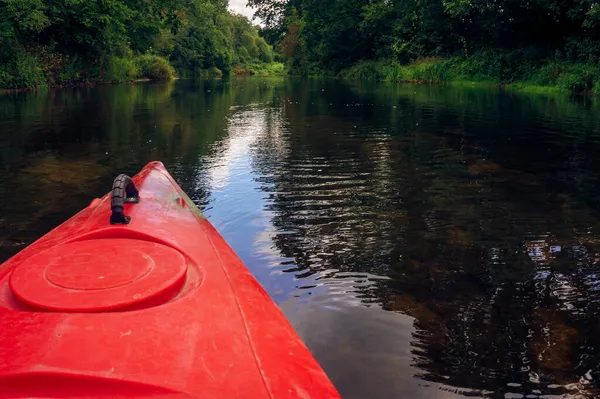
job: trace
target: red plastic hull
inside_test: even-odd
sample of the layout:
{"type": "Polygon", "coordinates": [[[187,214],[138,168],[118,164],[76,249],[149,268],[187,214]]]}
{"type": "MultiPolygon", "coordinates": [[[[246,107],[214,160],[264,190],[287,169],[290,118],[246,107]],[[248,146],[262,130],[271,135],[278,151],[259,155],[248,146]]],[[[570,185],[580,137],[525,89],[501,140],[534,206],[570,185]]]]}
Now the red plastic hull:
{"type": "Polygon", "coordinates": [[[126,204],[125,213],[133,218],[129,225],[109,225],[110,194],[98,200],[0,266],[0,398],[142,398],[153,397],[176,398],[338,398],[338,393],[278,308],[225,241],[202,215],[159,162],[148,164],[133,180],[140,191],[140,204],[126,204]]]}

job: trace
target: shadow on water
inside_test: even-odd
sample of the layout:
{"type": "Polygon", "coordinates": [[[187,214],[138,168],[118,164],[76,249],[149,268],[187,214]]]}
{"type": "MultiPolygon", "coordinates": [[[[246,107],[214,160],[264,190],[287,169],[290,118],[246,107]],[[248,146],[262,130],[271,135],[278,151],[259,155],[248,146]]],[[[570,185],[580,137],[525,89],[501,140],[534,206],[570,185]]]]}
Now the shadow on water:
{"type": "Polygon", "coordinates": [[[482,396],[487,397],[594,397],[599,395],[600,361],[600,247],[599,187],[600,109],[598,102],[475,89],[338,83],[334,81],[268,80],[255,79],[155,85],[128,85],[0,97],[0,201],[0,257],[6,259],[104,192],[118,172],[134,173],[147,162],[159,158],[215,225],[281,307],[345,398],[482,396]]]}
{"type": "MultiPolygon", "coordinates": [[[[149,161],[160,160],[170,167],[182,184],[196,180],[201,156],[209,152],[214,143],[226,135],[228,117],[231,105],[247,102],[259,95],[261,90],[248,87],[245,92],[216,81],[186,85],[183,91],[174,84],[123,85],[0,96],[0,166],[3,172],[0,178],[0,196],[3,202],[0,231],[0,258],[7,258],[89,203],[92,198],[103,195],[111,186],[112,179],[120,172],[134,174],[149,161]]],[[[200,206],[205,195],[200,186],[196,193],[200,206]]]]}

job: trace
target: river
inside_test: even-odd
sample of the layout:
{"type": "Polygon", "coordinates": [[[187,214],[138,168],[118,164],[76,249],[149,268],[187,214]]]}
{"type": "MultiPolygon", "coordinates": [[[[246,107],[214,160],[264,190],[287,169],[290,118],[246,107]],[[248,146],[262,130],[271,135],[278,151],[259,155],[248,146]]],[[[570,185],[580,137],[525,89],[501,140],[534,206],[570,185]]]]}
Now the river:
{"type": "Polygon", "coordinates": [[[109,190],[117,173],[135,174],[147,162],[160,159],[279,305],[345,398],[564,397],[593,398],[600,394],[600,101],[556,95],[528,95],[483,88],[418,86],[313,80],[248,78],[225,81],[179,81],[169,84],[136,84],[0,95],[0,262],[8,258],[109,190]]]}

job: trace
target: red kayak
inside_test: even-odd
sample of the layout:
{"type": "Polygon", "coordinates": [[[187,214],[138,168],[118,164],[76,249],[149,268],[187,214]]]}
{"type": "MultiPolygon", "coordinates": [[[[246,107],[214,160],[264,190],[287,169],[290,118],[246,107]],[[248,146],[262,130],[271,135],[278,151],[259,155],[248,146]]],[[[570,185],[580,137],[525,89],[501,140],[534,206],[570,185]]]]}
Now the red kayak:
{"type": "Polygon", "coordinates": [[[116,179],[112,192],[101,198],[0,266],[0,398],[291,398],[339,398],[337,391],[281,312],[233,251],[176,183],[159,161],[148,165],[132,179],[122,174],[116,179]]]}

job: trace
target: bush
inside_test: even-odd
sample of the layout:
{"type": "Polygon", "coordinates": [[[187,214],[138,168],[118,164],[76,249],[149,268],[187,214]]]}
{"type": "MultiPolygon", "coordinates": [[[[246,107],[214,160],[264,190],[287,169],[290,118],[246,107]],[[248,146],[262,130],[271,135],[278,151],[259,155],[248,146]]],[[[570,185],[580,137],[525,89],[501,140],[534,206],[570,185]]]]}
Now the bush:
{"type": "Polygon", "coordinates": [[[0,89],[7,89],[12,88],[13,82],[13,78],[12,73],[8,70],[7,65],[2,65],[4,66],[0,66],[0,89]]]}
{"type": "Polygon", "coordinates": [[[175,78],[175,71],[166,59],[153,55],[145,55],[138,58],[136,62],[138,69],[142,76],[157,81],[168,81],[175,78]]]}
{"type": "Polygon", "coordinates": [[[197,79],[218,79],[222,78],[223,74],[221,70],[216,67],[210,67],[212,68],[204,69],[197,69],[195,72],[194,77],[197,79]]]}
{"type": "Polygon", "coordinates": [[[283,76],[287,74],[287,72],[284,64],[280,62],[273,62],[269,64],[268,65],[268,69],[271,75],[279,76],[283,76]]]}
{"type": "Polygon", "coordinates": [[[28,54],[23,54],[17,59],[16,68],[16,77],[19,81],[17,86],[22,87],[33,88],[40,87],[45,87],[46,83],[42,68],[39,66],[36,58],[28,54]]]}
{"type": "Polygon", "coordinates": [[[241,39],[241,43],[243,47],[247,50],[248,54],[253,58],[258,58],[259,54],[260,54],[260,50],[257,44],[257,39],[263,39],[254,35],[253,32],[247,31],[242,33],[241,39]]]}
{"type": "Polygon", "coordinates": [[[265,63],[260,63],[256,62],[242,65],[238,65],[233,68],[232,73],[239,76],[244,75],[248,75],[252,76],[254,75],[266,77],[267,76],[283,76],[287,74],[286,68],[284,64],[279,62],[265,63]]]}
{"type": "Polygon", "coordinates": [[[386,80],[388,76],[386,76],[386,66],[384,62],[372,61],[361,61],[353,66],[340,72],[339,77],[344,79],[355,80],[386,80]]]}
{"type": "Polygon", "coordinates": [[[583,65],[574,65],[566,72],[559,77],[557,81],[557,84],[561,89],[570,91],[576,93],[591,93],[594,88],[595,81],[600,73],[600,68],[595,65],[581,64],[583,65]]]}
{"type": "Polygon", "coordinates": [[[353,66],[340,72],[339,77],[347,79],[362,80],[381,80],[405,82],[441,83],[464,80],[498,84],[507,83],[516,89],[543,87],[553,90],[559,89],[576,93],[582,93],[600,95],[600,65],[589,63],[584,63],[575,64],[567,62],[552,61],[540,66],[541,61],[532,61],[526,56],[515,52],[495,55],[488,52],[476,53],[469,58],[456,57],[447,59],[431,58],[420,59],[408,65],[402,65],[394,61],[360,61],[353,66]]]}
{"type": "Polygon", "coordinates": [[[548,64],[543,66],[542,66],[536,70],[533,74],[531,78],[531,82],[538,85],[545,86],[556,85],[562,75],[568,70],[569,66],[562,63],[552,62],[548,64]]]}
{"type": "Polygon", "coordinates": [[[267,63],[271,63],[274,61],[274,57],[272,47],[268,45],[262,37],[258,37],[256,41],[260,53],[259,56],[260,61],[267,63]]]}
{"type": "Polygon", "coordinates": [[[0,88],[6,89],[31,88],[46,87],[46,80],[42,69],[38,64],[37,58],[22,51],[20,51],[15,54],[15,58],[1,66],[0,67],[0,88]]]}
{"type": "Polygon", "coordinates": [[[109,81],[118,82],[123,82],[131,80],[139,76],[138,70],[134,62],[130,59],[117,57],[115,56],[110,56],[107,65],[105,79],[109,81]]]}
{"type": "Polygon", "coordinates": [[[383,61],[363,61],[348,69],[341,72],[339,76],[345,79],[362,80],[381,80],[403,82],[414,82],[441,83],[448,82],[451,78],[450,62],[435,58],[425,58],[408,65],[401,65],[395,62],[390,63],[383,61]]]}
{"type": "Polygon", "coordinates": [[[487,52],[481,52],[467,58],[453,60],[453,70],[455,78],[459,79],[479,81],[500,81],[503,77],[503,69],[500,57],[491,54],[487,52]]]}
{"type": "Polygon", "coordinates": [[[407,79],[406,73],[406,69],[398,63],[394,62],[389,67],[387,71],[386,78],[386,80],[397,82],[406,81],[407,79]]]}
{"type": "Polygon", "coordinates": [[[594,82],[593,87],[592,94],[597,95],[595,96],[600,96],[600,77],[598,77],[594,82]]]}
{"type": "Polygon", "coordinates": [[[211,77],[218,78],[222,78],[223,74],[223,73],[219,68],[215,67],[212,67],[208,69],[208,72],[211,77]]]}
{"type": "Polygon", "coordinates": [[[406,67],[409,73],[408,74],[409,80],[417,82],[438,83],[436,84],[447,82],[451,79],[448,62],[434,58],[429,58],[416,61],[416,62],[406,67]]]}
{"type": "Polygon", "coordinates": [[[60,84],[65,84],[83,79],[82,72],[84,69],[83,60],[77,56],[72,57],[66,57],[61,66],[61,68],[58,72],[56,76],[55,83],[60,84]]]}

